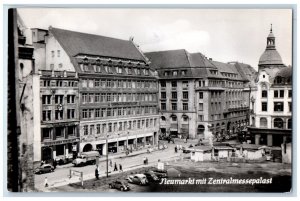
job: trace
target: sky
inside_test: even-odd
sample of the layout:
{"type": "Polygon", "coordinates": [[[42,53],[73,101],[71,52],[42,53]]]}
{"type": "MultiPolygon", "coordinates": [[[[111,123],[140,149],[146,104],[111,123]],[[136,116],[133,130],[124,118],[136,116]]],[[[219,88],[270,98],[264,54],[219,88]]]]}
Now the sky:
{"type": "Polygon", "coordinates": [[[177,49],[185,49],[190,52],[200,52],[209,58],[218,61],[224,62],[237,61],[249,64],[257,69],[259,58],[266,48],[266,39],[270,31],[270,25],[272,22],[273,32],[276,38],[276,47],[282,58],[284,64],[288,65],[292,65],[292,11],[288,9],[176,9],[129,9],[125,8],[117,9],[99,8],[95,9],[53,8],[23,8],[18,10],[19,14],[28,28],[39,28],[48,29],[49,26],[76,31],[100,35],[127,40],[132,36],[143,52],[168,50],[177,49]]]}

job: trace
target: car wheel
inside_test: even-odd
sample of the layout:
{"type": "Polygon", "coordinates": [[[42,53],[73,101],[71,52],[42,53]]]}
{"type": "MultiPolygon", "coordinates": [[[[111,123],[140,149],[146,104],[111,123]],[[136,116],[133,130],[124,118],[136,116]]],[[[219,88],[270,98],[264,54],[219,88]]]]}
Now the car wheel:
{"type": "Polygon", "coordinates": [[[119,189],[122,191],[124,191],[124,188],[122,187],[119,189]]]}

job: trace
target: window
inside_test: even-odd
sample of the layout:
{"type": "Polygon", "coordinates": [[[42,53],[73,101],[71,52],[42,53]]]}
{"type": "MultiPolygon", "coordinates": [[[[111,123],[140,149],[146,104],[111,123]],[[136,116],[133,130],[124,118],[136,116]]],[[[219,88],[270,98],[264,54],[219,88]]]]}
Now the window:
{"type": "Polygon", "coordinates": [[[166,92],[161,92],[161,99],[166,99],[166,92]]]}
{"type": "Polygon", "coordinates": [[[182,84],[183,89],[184,88],[188,88],[188,81],[183,81],[182,84]]]}
{"type": "Polygon", "coordinates": [[[172,81],[171,84],[172,87],[177,87],[177,82],[176,81],[172,81]]]}
{"type": "Polygon", "coordinates": [[[292,96],[292,90],[288,90],[288,97],[291,98],[292,96]]]}
{"type": "Polygon", "coordinates": [[[60,50],[57,50],[57,57],[60,57],[60,50]]]}
{"type": "Polygon", "coordinates": [[[165,88],[166,86],[166,82],[162,81],[161,84],[160,82],[161,88],[165,88]]]}
{"type": "Polygon", "coordinates": [[[121,74],[122,72],[122,67],[117,67],[117,73],[121,74]]]}
{"type": "Polygon", "coordinates": [[[42,98],[42,104],[51,104],[51,95],[43,95],[42,98]]]}
{"type": "Polygon", "coordinates": [[[96,93],[98,94],[95,94],[95,101],[96,103],[100,102],[100,97],[101,97],[100,93],[96,93]]]}
{"type": "Polygon", "coordinates": [[[111,114],[111,110],[113,109],[109,108],[107,110],[107,117],[113,116],[111,114]]]}
{"type": "Polygon", "coordinates": [[[197,134],[200,135],[200,134],[204,134],[205,128],[203,125],[198,125],[197,134]]]}
{"type": "Polygon", "coordinates": [[[265,118],[260,118],[260,128],[267,128],[267,119],[265,118]]]}
{"type": "Polygon", "coordinates": [[[173,71],[173,76],[177,76],[178,75],[178,71],[173,71]]]}
{"type": "Polygon", "coordinates": [[[262,98],[267,98],[267,92],[268,91],[264,90],[262,92],[262,98]]]}
{"type": "Polygon", "coordinates": [[[280,90],[280,97],[283,98],[284,96],[284,90],[280,90]]]}
{"type": "Polygon", "coordinates": [[[161,120],[164,121],[166,121],[166,118],[163,116],[161,116],[161,120]]]}
{"type": "Polygon", "coordinates": [[[290,102],[288,102],[289,110],[289,112],[292,112],[292,103],[290,102]]]}
{"type": "Polygon", "coordinates": [[[98,108],[96,109],[95,110],[95,116],[96,118],[100,117],[100,109],[98,108]]]}
{"type": "Polygon", "coordinates": [[[199,99],[203,99],[203,92],[199,92],[199,99]]]}
{"type": "Polygon", "coordinates": [[[75,118],[75,109],[67,109],[67,119],[71,119],[75,118]]]}
{"type": "Polygon", "coordinates": [[[62,95],[55,95],[55,104],[63,104],[63,100],[64,96],[62,95]]]}
{"type": "Polygon", "coordinates": [[[177,116],[173,115],[171,118],[171,119],[173,122],[177,121],[177,116]]]}
{"type": "Polygon", "coordinates": [[[63,118],[63,110],[55,110],[55,120],[62,120],[63,118]]]}
{"type": "Polygon", "coordinates": [[[267,102],[262,102],[262,111],[267,111],[267,102]]]}
{"type": "Polygon", "coordinates": [[[84,129],[83,127],[84,131],[84,135],[88,135],[88,125],[84,125],[84,129]]]}
{"type": "Polygon", "coordinates": [[[63,66],[63,64],[61,63],[57,66],[60,68],[64,67],[63,66]]]}
{"type": "Polygon", "coordinates": [[[279,97],[278,90],[274,90],[274,98],[278,98],[279,97]]]}
{"type": "Polygon", "coordinates": [[[177,103],[172,103],[172,110],[177,110],[177,103]]]}
{"type": "Polygon", "coordinates": [[[172,92],[172,99],[177,99],[177,92],[172,92]]]}
{"type": "Polygon", "coordinates": [[[281,112],[282,112],[284,107],[284,103],[282,102],[274,102],[274,111],[281,112]]]}
{"type": "Polygon", "coordinates": [[[87,113],[88,110],[87,109],[83,109],[82,112],[82,118],[88,118],[87,113]]]}
{"type": "Polygon", "coordinates": [[[166,110],[166,103],[161,103],[161,110],[166,110]]]}
{"type": "Polygon", "coordinates": [[[199,110],[202,111],[203,111],[203,103],[199,103],[199,110]]]}
{"type": "Polygon", "coordinates": [[[64,128],[62,127],[56,127],[55,129],[56,133],[55,131],[56,135],[56,137],[59,138],[60,137],[64,137],[64,128]]]}
{"type": "Polygon", "coordinates": [[[42,128],[42,129],[43,138],[46,139],[44,138],[50,139],[51,135],[51,128],[42,128]]]}
{"type": "Polygon", "coordinates": [[[132,68],[130,66],[128,69],[128,74],[132,74],[132,68]]]}
{"type": "Polygon", "coordinates": [[[203,115],[198,115],[198,121],[204,121],[204,119],[203,115]]]}
{"type": "Polygon", "coordinates": [[[188,108],[188,103],[183,103],[183,110],[186,110],[187,112],[188,108]]]}
{"type": "Polygon", "coordinates": [[[51,51],[51,54],[52,58],[55,57],[55,52],[53,51],[51,51]]]}
{"type": "Polygon", "coordinates": [[[288,126],[287,127],[288,129],[292,129],[292,119],[288,119],[288,126]]]}
{"type": "Polygon", "coordinates": [[[51,119],[51,110],[44,110],[43,113],[42,120],[45,121],[50,121],[51,119]]]}
{"type": "Polygon", "coordinates": [[[139,119],[137,122],[137,128],[140,129],[141,125],[141,121],[139,119]]]}
{"type": "Polygon", "coordinates": [[[188,92],[183,92],[183,99],[188,99],[188,92]]]}
{"type": "Polygon", "coordinates": [[[109,123],[108,126],[108,132],[112,132],[112,123],[109,123]]]}
{"type": "Polygon", "coordinates": [[[93,111],[94,113],[94,109],[89,109],[88,112],[88,118],[91,118],[92,116],[93,111]]]}
{"type": "Polygon", "coordinates": [[[100,134],[101,132],[101,125],[99,124],[96,125],[96,130],[97,134],[100,134]]]}
{"type": "Polygon", "coordinates": [[[187,72],[186,70],[182,70],[181,73],[182,76],[185,76],[187,72]]]}
{"type": "Polygon", "coordinates": [[[283,120],[280,118],[275,118],[274,121],[274,128],[283,128],[283,120]]]}
{"type": "Polygon", "coordinates": [[[168,76],[170,73],[169,71],[165,71],[164,74],[164,76],[168,76]]]}
{"type": "Polygon", "coordinates": [[[75,103],[75,95],[67,95],[67,103],[75,103]]]}
{"type": "Polygon", "coordinates": [[[85,103],[87,102],[87,93],[83,93],[82,96],[82,102],[85,103]]]}

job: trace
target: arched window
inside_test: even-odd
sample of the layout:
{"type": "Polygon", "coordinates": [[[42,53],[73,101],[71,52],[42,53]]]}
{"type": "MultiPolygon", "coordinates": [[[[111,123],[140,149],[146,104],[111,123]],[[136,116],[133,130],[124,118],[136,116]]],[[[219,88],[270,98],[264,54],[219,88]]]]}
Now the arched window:
{"type": "Polygon", "coordinates": [[[161,116],[161,120],[164,121],[166,121],[166,118],[163,116],[161,116]]]}
{"type": "Polygon", "coordinates": [[[291,129],[292,129],[292,119],[288,119],[288,127],[286,128],[291,129]]]}
{"type": "Polygon", "coordinates": [[[188,116],[184,115],[183,114],[182,118],[184,122],[188,122],[188,116]]]}
{"type": "Polygon", "coordinates": [[[172,121],[177,121],[177,116],[176,115],[172,115],[171,117],[172,121]]]}
{"type": "Polygon", "coordinates": [[[265,118],[260,118],[260,128],[267,128],[267,119],[265,118]]]}
{"type": "Polygon", "coordinates": [[[198,125],[198,130],[197,134],[199,135],[200,134],[204,134],[205,128],[203,125],[198,125]]]}
{"type": "Polygon", "coordinates": [[[281,84],[282,82],[282,77],[278,76],[275,78],[275,84],[281,84]]]}
{"type": "Polygon", "coordinates": [[[283,128],[283,120],[280,118],[275,118],[274,121],[274,128],[283,128]]]}

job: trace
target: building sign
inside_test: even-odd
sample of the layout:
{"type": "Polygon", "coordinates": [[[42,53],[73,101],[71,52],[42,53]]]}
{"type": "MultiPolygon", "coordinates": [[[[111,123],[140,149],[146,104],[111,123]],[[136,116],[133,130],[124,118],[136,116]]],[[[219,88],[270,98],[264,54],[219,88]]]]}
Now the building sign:
{"type": "Polygon", "coordinates": [[[164,170],[164,163],[160,162],[158,162],[157,167],[157,169],[162,170],[164,170]]]}
{"type": "Polygon", "coordinates": [[[66,144],[75,142],[79,142],[79,141],[78,137],[77,139],[69,139],[56,141],[46,142],[43,143],[42,146],[50,146],[62,144],[66,144]]]}

